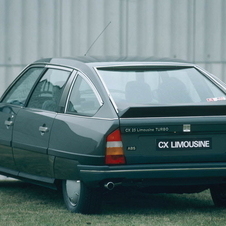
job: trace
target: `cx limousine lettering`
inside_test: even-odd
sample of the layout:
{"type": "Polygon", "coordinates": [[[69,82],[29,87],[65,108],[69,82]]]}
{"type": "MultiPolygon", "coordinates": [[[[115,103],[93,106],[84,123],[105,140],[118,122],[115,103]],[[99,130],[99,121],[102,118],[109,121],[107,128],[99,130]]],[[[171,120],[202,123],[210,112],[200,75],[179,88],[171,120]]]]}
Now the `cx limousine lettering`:
{"type": "Polygon", "coordinates": [[[185,139],[179,139],[163,140],[157,139],[156,142],[157,146],[156,144],[158,150],[162,150],[169,149],[167,150],[178,149],[211,149],[212,147],[212,142],[211,138],[207,138],[205,139],[189,139],[183,140],[185,139]]]}

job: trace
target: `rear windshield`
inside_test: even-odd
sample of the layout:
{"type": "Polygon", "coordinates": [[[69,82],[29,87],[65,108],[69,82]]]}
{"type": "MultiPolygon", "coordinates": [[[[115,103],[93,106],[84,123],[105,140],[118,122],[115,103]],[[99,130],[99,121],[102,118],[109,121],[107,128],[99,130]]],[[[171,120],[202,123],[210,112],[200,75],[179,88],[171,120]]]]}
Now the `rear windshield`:
{"type": "Polygon", "coordinates": [[[116,68],[106,69],[100,68],[98,71],[108,90],[116,104],[120,108],[125,108],[129,106],[148,105],[196,105],[221,104],[226,103],[226,96],[224,92],[208,78],[194,68],[166,69],[135,68],[131,69],[116,68]]]}

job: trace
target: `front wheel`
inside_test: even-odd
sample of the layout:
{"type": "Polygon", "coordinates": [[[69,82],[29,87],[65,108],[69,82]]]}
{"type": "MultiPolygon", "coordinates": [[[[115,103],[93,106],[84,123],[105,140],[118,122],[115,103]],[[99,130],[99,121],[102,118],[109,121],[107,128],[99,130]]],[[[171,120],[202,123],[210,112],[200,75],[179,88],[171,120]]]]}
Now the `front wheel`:
{"type": "Polygon", "coordinates": [[[100,212],[101,204],[101,193],[99,189],[93,189],[86,186],[82,181],[68,180],[64,180],[62,183],[62,189],[64,201],[68,210],[74,213],[93,214],[99,213],[100,212]]]}
{"type": "Polygon", "coordinates": [[[215,206],[222,207],[226,207],[226,185],[216,185],[212,187],[211,186],[210,190],[213,202],[214,202],[215,206]]]}

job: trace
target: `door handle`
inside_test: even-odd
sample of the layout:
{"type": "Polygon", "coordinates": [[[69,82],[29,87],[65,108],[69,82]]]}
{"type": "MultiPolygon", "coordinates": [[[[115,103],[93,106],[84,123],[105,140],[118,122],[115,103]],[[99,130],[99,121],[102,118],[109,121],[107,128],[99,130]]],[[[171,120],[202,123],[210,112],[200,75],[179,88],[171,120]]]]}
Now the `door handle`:
{"type": "Polygon", "coordinates": [[[43,135],[49,131],[49,128],[44,125],[39,127],[39,131],[41,132],[41,135],[43,135]]]}
{"type": "Polygon", "coordinates": [[[13,125],[13,121],[9,120],[6,120],[4,124],[5,124],[7,129],[11,128],[9,127],[13,125]]]}

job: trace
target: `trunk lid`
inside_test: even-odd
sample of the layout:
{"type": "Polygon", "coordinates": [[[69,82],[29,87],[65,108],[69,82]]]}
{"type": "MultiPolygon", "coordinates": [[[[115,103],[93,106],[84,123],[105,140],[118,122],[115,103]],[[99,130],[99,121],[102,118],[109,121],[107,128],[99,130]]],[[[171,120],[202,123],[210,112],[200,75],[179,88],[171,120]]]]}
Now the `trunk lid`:
{"type": "Polygon", "coordinates": [[[122,140],[126,158],[127,164],[139,164],[162,163],[177,163],[200,162],[219,162],[226,161],[226,107],[222,105],[223,106],[176,106],[156,107],[144,108],[146,107],[129,108],[127,111],[121,112],[120,119],[120,128],[122,136],[122,140]]]}

